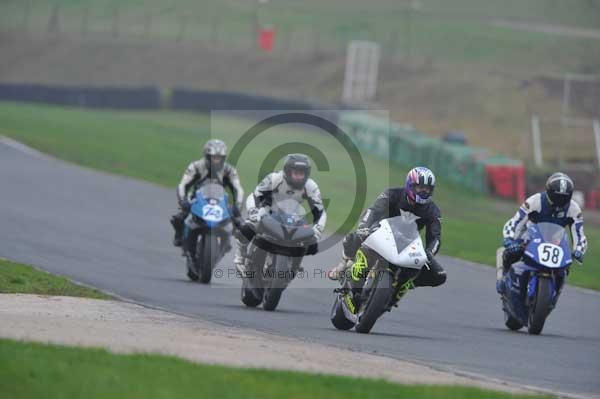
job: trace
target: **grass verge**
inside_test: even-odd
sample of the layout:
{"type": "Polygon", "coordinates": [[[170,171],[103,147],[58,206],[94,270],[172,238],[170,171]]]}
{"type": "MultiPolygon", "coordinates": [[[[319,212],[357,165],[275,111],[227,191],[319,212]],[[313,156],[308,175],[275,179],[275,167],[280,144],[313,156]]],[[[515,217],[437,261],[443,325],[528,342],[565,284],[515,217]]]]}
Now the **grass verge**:
{"type": "Polygon", "coordinates": [[[0,392],[13,399],[43,397],[48,399],[83,397],[90,398],[180,398],[198,396],[213,398],[299,398],[328,399],[353,397],[370,398],[464,398],[491,399],[516,398],[536,398],[540,396],[514,395],[468,387],[444,386],[401,385],[379,380],[353,378],[280,371],[231,368],[190,363],[176,358],[154,355],[115,355],[104,350],[75,348],[0,340],[0,358],[12,360],[0,363],[0,392]]]}
{"type": "Polygon", "coordinates": [[[113,298],[97,290],[79,285],[75,284],[66,278],[50,274],[36,269],[30,266],[17,263],[0,258],[0,293],[15,293],[80,297],[99,299],[113,299],[113,298]]]}
{"type": "MultiPolygon", "coordinates": [[[[200,156],[202,144],[212,136],[224,139],[231,148],[253,123],[239,119],[203,115],[168,112],[130,112],[96,111],[61,108],[52,106],[0,103],[0,133],[16,139],[42,151],[75,163],[152,182],[174,188],[187,164],[200,156]]],[[[329,164],[327,170],[313,167],[313,175],[328,202],[328,228],[333,232],[352,211],[352,204],[357,188],[351,160],[333,137],[317,132],[311,132],[291,127],[271,128],[245,148],[237,165],[246,191],[250,192],[261,178],[259,171],[267,153],[272,149],[278,149],[284,154],[291,151],[286,143],[309,144],[323,151],[329,164]]],[[[434,195],[444,215],[442,254],[453,256],[491,265],[495,263],[496,248],[501,244],[501,230],[504,223],[517,210],[517,205],[501,201],[440,182],[434,195]]],[[[384,187],[402,185],[407,168],[399,165],[389,165],[385,161],[363,153],[367,176],[367,204],[371,203],[384,187]]],[[[589,288],[600,290],[600,270],[594,266],[600,255],[594,243],[600,239],[600,229],[588,225],[586,232],[590,245],[585,267],[574,267],[570,277],[570,283],[589,288]]],[[[357,220],[358,216],[355,212],[352,220],[357,220]]]]}

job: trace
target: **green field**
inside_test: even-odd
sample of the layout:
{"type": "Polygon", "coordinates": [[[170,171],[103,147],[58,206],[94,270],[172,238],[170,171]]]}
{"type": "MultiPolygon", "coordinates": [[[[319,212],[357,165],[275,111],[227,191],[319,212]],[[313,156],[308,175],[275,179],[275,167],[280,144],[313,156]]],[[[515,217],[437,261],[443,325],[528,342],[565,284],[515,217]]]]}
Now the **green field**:
{"type": "Polygon", "coordinates": [[[349,39],[368,39],[380,42],[388,52],[408,56],[414,55],[459,63],[478,62],[496,66],[520,65],[555,70],[559,67],[575,69],[594,64],[600,57],[597,41],[577,38],[567,38],[499,27],[492,24],[499,19],[532,21],[538,24],[591,28],[600,28],[600,6],[597,2],[582,0],[531,0],[523,1],[463,0],[450,2],[441,0],[420,0],[415,8],[410,3],[392,0],[360,1],[323,0],[295,1],[275,1],[258,6],[258,2],[205,0],[201,2],[189,0],[158,1],[76,0],[35,0],[26,2],[11,0],[0,4],[0,28],[45,31],[55,6],[58,5],[60,31],[74,33],[89,32],[144,36],[155,38],[196,40],[243,45],[253,45],[255,24],[274,26],[279,35],[276,50],[299,48],[343,49],[349,39]]]}
{"type": "Polygon", "coordinates": [[[354,397],[369,398],[411,398],[446,399],[453,398],[474,399],[537,398],[541,396],[513,395],[473,388],[450,386],[401,385],[379,380],[365,379],[355,379],[344,377],[269,370],[232,368],[195,364],[170,357],[154,355],[115,355],[103,350],[70,348],[60,346],[25,343],[8,340],[0,340],[0,359],[8,359],[0,363],[0,391],[4,397],[14,399],[37,398],[122,398],[135,399],[203,397],[208,398],[324,398],[329,399],[354,397]]]}
{"type": "Polygon", "coordinates": [[[0,258],[0,293],[6,294],[13,293],[34,294],[41,295],[64,296],[82,297],[98,299],[113,299],[113,298],[97,290],[72,283],[71,281],[63,277],[53,275],[26,265],[13,262],[0,258]]]}
{"type": "MultiPolygon", "coordinates": [[[[212,135],[224,139],[231,147],[252,124],[242,119],[218,117],[211,118],[207,115],[167,112],[144,113],[140,112],[93,111],[49,106],[0,103],[0,133],[21,141],[37,149],[78,164],[153,182],[174,189],[187,163],[200,156],[202,144],[212,135]]],[[[501,245],[501,230],[504,223],[517,209],[517,204],[493,199],[440,182],[436,189],[435,198],[443,213],[443,225],[442,254],[494,265],[496,248],[501,245]]],[[[268,130],[245,149],[238,163],[238,167],[246,192],[252,191],[259,179],[259,171],[264,158],[268,152],[282,144],[292,142],[310,144],[324,151],[329,162],[330,171],[321,171],[315,168],[313,175],[328,202],[328,231],[336,231],[350,212],[357,186],[354,179],[352,162],[334,138],[321,133],[282,127],[268,130]]],[[[371,202],[384,187],[402,185],[407,170],[405,166],[391,165],[363,153],[367,175],[367,205],[371,202]]],[[[570,283],[600,290],[600,272],[595,263],[600,257],[596,243],[600,237],[600,228],[588,226],[586,230],[590,244],[585,267],[574,267],[570,279],[570,283]]],[[[279,148],[281,157],[291,149],[279,148]]]]}

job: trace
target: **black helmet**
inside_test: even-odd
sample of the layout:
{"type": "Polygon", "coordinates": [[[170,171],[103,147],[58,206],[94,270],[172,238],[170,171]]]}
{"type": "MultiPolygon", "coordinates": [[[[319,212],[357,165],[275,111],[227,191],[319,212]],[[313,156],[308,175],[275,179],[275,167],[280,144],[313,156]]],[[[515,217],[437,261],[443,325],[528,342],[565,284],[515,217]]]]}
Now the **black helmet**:
{"type": "Polygon", "coordinates": [[[223,168],[225,161],[227,153],[227,148],[226,144],[222,141],[217,139],[211,139],[204,145],[203,152],[206,159],[207,164],[210,169],[215,172],[223,168]],[[218,163],[213,162],[214,160],[218,160],[218,163]]]}
{"type": "Polygon", "coordinates": [[[306,155],[302,154],[288,154],[284,164],[284,176],[287,183],[292,187],[296,189],[300,189],[304,186],[310,175],[311,168],[311,164],[309,159],[306,155]],[[292,170],[300,171],[304,171],[304,178],[301,180],[294,180],[292,177],[292,170]]]}
{"type": "Polygon", "coordinates": [[[552,205],[558,208],[564,207],[570,203],[574,188],[574,184],[570,177],[563,173],[558,172],[551,175],[546,182],[546,190],[547,196],[552,205]]]}

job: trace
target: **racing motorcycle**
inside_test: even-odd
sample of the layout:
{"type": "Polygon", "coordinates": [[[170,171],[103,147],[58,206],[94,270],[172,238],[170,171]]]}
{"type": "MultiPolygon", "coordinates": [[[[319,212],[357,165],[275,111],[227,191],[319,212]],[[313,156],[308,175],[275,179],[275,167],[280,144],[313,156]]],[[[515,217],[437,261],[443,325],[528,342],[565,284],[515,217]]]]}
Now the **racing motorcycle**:
{"type": "Polygon", "coordinates": [[[348,330],[354,327],[357,333],[369,333],[377,320],[384,312],[391,310],[410,288],[413,280],[417,278],[422,268],[427,263],[427,256],[415,221],[417,217],[409,212],[404,212],[399,216],[381,220],[379,225],[366,239],[356,253],[353,266],[340,280],[342,287],[335,290],[336,295],[330,315],[331,322],[337,329],[348,330]]]}
{"type": "MultiPolygon", "coordinates": [[[[301,270],[300,264],[303,257],[317,253],[317,242],[311,225],[307,223],[304,209],[295,200],[286,200],[278,203],[260,221],[254,229],[254,235],[247,248],[248,254],[247,258],[246,271],[242,276],[241,300],[247,307],[256,307],[262,303],[263,310],[274,311],[279,303],[283,292],[301,270]]],[[[247,224],[245,228],[254,228],[247,224]]]]}
{"type": "Polygon", "coordinates": [[[499,282],[497,289],[500,295],[506,328],[517,331],[526,325],[529,333],[537,335],[541,333],[547,318],[556,305],[566,278],[568,269],[573,262],[569,245],[564,227],[551,223],[545,222],[529,226],[524,241],[524,253],[521,261],[513,264],[508,272],[503,276],[502,263],[502,247],[497,252],[497,270],[499,282]]]}
{"type": "Polygon", "coordinates": [[[187,275],[190,280],[199,281],[206,284],[211,281],[213,269],[231,247],[229,243],[229,237],[232,232],[231,222],[232,218],[228,203],[228,197],[222,185],[214,182],[207,182],[197,190],[194,197],[191,201],[191,210],[185,221],[184,234],[184,243],[191,239],[196,242],[194,253],[184,249],[184,254],[187,260],[187,275]]]}

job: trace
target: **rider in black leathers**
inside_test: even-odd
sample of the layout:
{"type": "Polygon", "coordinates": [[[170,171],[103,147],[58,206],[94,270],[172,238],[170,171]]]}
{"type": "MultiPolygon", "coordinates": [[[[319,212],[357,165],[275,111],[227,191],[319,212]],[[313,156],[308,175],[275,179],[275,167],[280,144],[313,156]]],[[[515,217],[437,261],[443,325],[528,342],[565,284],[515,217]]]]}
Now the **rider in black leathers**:
{"type": "Polygon", "coordinates": [[[420,231],[424,226],[426,230],[425,238],[426,244],[425,249],[428,259],[427,265],[423,269],[417,278],[413,281],[414,287],[427,286],[435,287],[443,284],[446,280],[446,272],[434,257],[440,249],[441,237],[441,213],[438,207],[431,199],[435,182],[435,178],[432,172],[427,168],[419,167],[409,171],[405,187],[387,189],[377,198],[373,205],[366,210],[360,222],[357,230],[347,235],[343,242],[343,250],[342,261],[328,273],[329,278],[336,280],[340,278],[341,274],[349,270],[356,252],[362,243],[382,219],[398,216],[404,211],[412,212],[418,218],[416,222],[420,231]]]}

